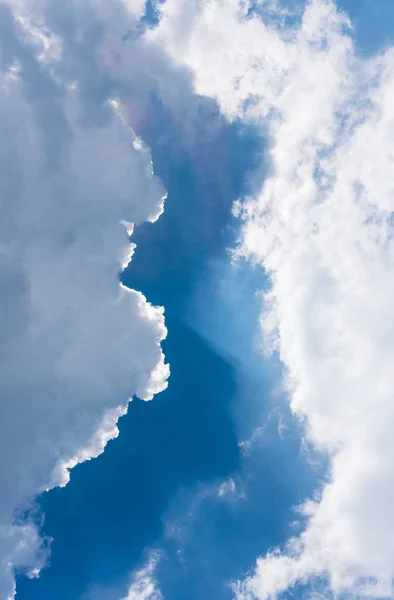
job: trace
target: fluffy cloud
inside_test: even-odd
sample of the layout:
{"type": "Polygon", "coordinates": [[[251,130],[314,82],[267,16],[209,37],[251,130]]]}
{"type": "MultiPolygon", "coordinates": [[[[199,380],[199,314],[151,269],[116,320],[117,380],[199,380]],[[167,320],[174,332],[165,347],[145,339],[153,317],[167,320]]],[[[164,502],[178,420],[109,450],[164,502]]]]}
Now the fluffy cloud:
{"type": "Polygon", "coordinates": [[[394,154],[392,109],[394,98],[394,49],[388,48],[376,57],[361,61],[353,45],[349,22],[332,0],[310,0],[300,19],[267,12],[255,15],[249,2],[210,0],[203,3],[167,0],[159,28],[150,34],[163,42],[174,59],[194,70],[196,92],[214,97],[229,119],[240,117],[257,123],[268,136],[270,171],[260,192],[237,208],[244,222],[239,253],[264,266],[271,279],[271,290],[264,296],[261,323],[266,345],[278,352],[283,363],[290,406],[305,424],[306,435],[316,448],[327,453],[331,464],[326,483],[302,508],[307,520],[303,533],[283,548],[258,559],[254,573],[236,586],[238,599],[271,599],[299,582],[308,584],[309,589],[326,582],[331,593],[354,597],[393,597],[394,505],[394,416],[393,401],[394,323],[392,300],[394,292],[393,187],[394,154]]]}
{"type": "Polygon", "coordinates": [[[149,304],[140,292],[127,289],[119,283],[118,274],[131,257],[134,247],[128,242],[133,223],[157,220],[163,209],[165,192],[153,172],[149,152],[117,115],[111,102],[121,81],[112,81],[102,49],[106,47],[104,29],[114,35],[122,26],[133,25],[143,9],[144,2],[113,2],[114,17],[105,28],[111,6],[103,2],[0,2],[0,214],[0,386],[2,390],[0,452],[0,599],[12,598],[15,592],[14,569],[29,568],[33,577],[46,555],[34,525],[21,516],[29,502],[43,490],[68,483],[69,468],[102,452],[107,441],[117,435],[116,421],[126,410],[129,399],[134,395],[147,400],[165,387],[168,374],[160,344],[166,333],[162,309],[149,304]]]}

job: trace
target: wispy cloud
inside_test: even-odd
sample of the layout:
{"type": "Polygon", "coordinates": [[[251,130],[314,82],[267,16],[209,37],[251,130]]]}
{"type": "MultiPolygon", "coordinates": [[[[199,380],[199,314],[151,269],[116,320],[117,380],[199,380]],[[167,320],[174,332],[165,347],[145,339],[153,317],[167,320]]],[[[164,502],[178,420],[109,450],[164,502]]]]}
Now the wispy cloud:
{"type": "Polygon", "coordinates": [[[152,554],[144,567],[132,575],[132,582],[127,595],[123,600],[163,600],[163,597],[158,587],[158,585],[154,577],[154,573],[157,566],[157,562],[161,559],[158,555],[152,554]]]}

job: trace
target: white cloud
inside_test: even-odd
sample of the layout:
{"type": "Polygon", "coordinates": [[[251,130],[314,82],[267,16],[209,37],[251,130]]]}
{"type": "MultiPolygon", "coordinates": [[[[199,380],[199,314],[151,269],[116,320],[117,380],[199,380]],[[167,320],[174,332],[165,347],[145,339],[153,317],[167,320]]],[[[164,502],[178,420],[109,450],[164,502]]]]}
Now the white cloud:
{"type": "Polygon", "coordinates": [[[271,277],[272,289],[264,298],[261,322],[266,343],[278,351],[287,373],[286,382],[291,409],[304,421],[309,441],[332,458],[327,482],[303,508],[308,520],[304,532],[282,549],[259,559],[254,573],[237,587],[238,599],[273,598],[298,582],[312,583],[317,576],[327,581],[332,593],[358,597],[393,597],[394,506],[394,411],[393,407],[394,321],[392,306],[394,283],[393,209],[394,131],[392,112],[394,97],[394,49],[390,48],[365,62],[356,56],[347,19],[330,0],[308,1],[301,22],[287,29],[282,22],[247,16],[248,2],[209,0],[203,3],[168,0],[163,7],[162,25],[151,35],[162,42],[176,61],[194,70],[196,92],[214,97],[229,120],[238,116],[254,121],[268,132],[270,172],[259,195],[244,204],[240,253],[263,265],[271,277]]]}
{"type": "Polygon", "coordinates": [[[154,577],[154,573],[159,559],[159,556],[152,554],[147,563],[143,568],[132,575],[132,582],[127,595],[123,600],[163,600],[163,597],[157,585],[157,583],[154,577]]]}
{"type": "Polygon", "coordinates": [[[230,496],[234,494],[236,490],[236,485],[233,479],[229,477],[229,479],[225,481],[220,485],[218,489],[217,494],[219,497],[222,497],[230,495],[230,496]]]}
{"type": "MultiPolygon", "coordinates": [[[[165,387],[168,374],[160,344],[166,333],[162,309],[149,304],[142,294],[119,285],[118,274],[132,253],[124,223],[154,222],[163,210],[164,189],[153,174],[150,153],[116,115],[109,102],[113,86],[100,57],[101,33],[110,8],[100,2],[20,2],[0,3],[0,208],[0,385],[2,397],[0,412],[0,599],[14,597],[14,568],[30,568],[33,577],[46,555],[34,526],[14,518],[41,491],[67,482],[69,468],[102,452],[107,441],[117,435],[117,419],[125,412],[129,398],[135,395],[147,400],[165,387]]],[[[128,17],[119,4],[111,8],[125,28],[128,17]]],[[[141,8],[141,1],[130,18],[134,20],[141,8]]]]}

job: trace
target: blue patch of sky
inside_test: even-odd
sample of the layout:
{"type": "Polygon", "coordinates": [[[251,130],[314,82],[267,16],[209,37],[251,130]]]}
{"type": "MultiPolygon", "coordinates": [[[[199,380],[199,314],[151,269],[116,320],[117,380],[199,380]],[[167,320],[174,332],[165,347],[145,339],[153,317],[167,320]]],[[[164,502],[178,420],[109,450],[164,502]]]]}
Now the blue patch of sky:
{"type": "Polygon", "coordinates": [[[353,30],[353,36],[357,45],[358,50],[362,56],[367,57],[377,52],[381,51],[390,44],[394,43],[394,3],[390,0],[337,0],[338,7],[345,11],[350,18],[353,30]]]}
{"type": "Polygon", "coordinates": [[[160,5],[164,3],[165,0],[147,0],[146,2],[145,13],[142,19],[142,21],[146,23],[149,27],[153,27],[158,24],[159,20],[159,13],[160,5]]]}
{"type": "Polygon", "coordinates": [[[163,518],[166,525],[165,536],[155,544],[162,556],[156,572],[164,598],[175,600],[198,600],[202,599],[229,600],[234,596],[229,583],[244,576],[254,564],[257,556],[275,547],[284,545],[289,538],[301,530],[303,523],[294,510],[325,477],[327,466],[324,458],[302,449],[302,427],[294,421],[288,410],[283,393],[275,389],[282,381],[282,370],[278,359],[264,360],[258,342],[258,317],[260,310],[260,298],[255,291],[268,285],[264,274],[259,268],[251,269],[242,264],[234,270],[224,252],[219,257],[209,260],[204,271],[204,276],[198,280],[187,314],[187,320],[232,367],[238,384],[236,401],[231,407],[241,451],[240,465],[226,482],[219,478],[209,484],[198,483],[194,486],[182,487],[163,518]],[[218,494],[222,483],[226,484],[223,495],[218,494]]]}
{"type": "Polygon", "coordinates": [[[299,433],[296,428],[289,432],[279,443],[276,426],[267,422],[241,460],[241,467],[233,477],[235,488],[220,496],[218,492],[218,486],[207,490],[199,486],[193,491],[184,489],[173,502],[164,518],[168,526],[168,534],[161,542],[159,548],[164,554],[156,572],[164,598],[175,600],[198,600],[202,598],[221,600],[230,600],[233,596],[229,583],[244,576],[255,564],[256,557],[275,547],[283,545],[289,537],[300,532],[300,523],[293,525],[295,518],[294,505],[304,498],[315,482],[315,475],[308,473],[300,458],[299,433]]]}

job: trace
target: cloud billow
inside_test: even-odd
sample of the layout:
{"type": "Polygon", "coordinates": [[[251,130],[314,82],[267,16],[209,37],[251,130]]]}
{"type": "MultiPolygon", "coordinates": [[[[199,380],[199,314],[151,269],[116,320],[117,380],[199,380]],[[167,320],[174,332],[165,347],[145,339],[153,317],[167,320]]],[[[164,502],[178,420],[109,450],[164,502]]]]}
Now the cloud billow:
{"type": "MultiPolygon", "coordinates": [[[[65,22],[63,32],[55,19],[53,3],[12,2],[0,5],[0,197],[1,209],[0,236],[0,344],[1,430],[0,473],[2,492],[0,500],[0,598],[12,598],[15,592],[14,569],[28,569],[33,577],[46,559],[46,545],[42,544],[34,524],[20,518],[21,511],[43,490],[67,483],[71,467],[102,452],[107,441],[117,435],[116,421],[126,410],[129,399],[135,395],[147,400],[165,388],[169,371],[159,344],[166,334],[162,308],[151,306],[142,294],[120,285],[118,274],[131,258],[133,248],[128,239],[133,224],[156,220],[163,210],[165,191],[153,171],[149,152],[117,115],[110,101],[112,89],[99,51],[101,36],[88,34],[93,22],[102,23],[101,2],[85,3],[90,20],[85,22],[71,2],[68,13],[78,43],[72,49],[65,22]],[[87,73],[89,64],[90,83],[85,88],[87,73]],[[76,52],[85,49],[78,63],[76,52]]],[[[141,15],[120,3],[131,22],[141,15]]]]}

